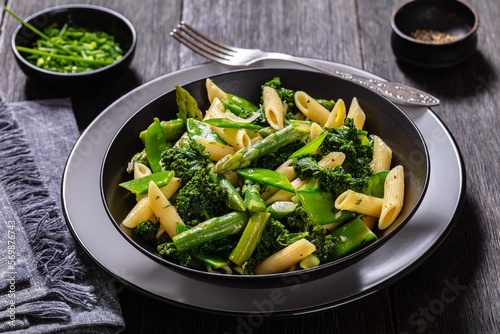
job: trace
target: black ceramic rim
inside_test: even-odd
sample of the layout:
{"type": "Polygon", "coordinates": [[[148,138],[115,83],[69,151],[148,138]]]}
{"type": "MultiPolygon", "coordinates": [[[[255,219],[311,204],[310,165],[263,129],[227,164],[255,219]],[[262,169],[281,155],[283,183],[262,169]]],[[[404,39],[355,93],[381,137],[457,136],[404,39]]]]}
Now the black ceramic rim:
{"type": "Polygon", "coordinates": [[[132,24],[126,17],[119,13],[107,8],[99,6],[78,4],[79,5],[65,5],[53,7],[43,10],[32,15],[23,20],[27,22],[36,18],[41,15],[49,13],[56,10],[67,9],[88,9],[107,13],[112,15],[124,22],[128,27],[132,36],[132,41],[130,46],[126,53],[122,57],[122,58],[114,63],[92,71],[77,73],[65,73],[46,70],[36,66],[27,61],[19,52],[16,48],[16,37],[22,28],[24,26],[20,23],[16,28],[11,39],[11,47],[16,57],[26,65],[36,71],[59,77],[84,77],[105,71],[115,67],[127,60],[127,59],[134,51],[137,41],[137,34],[135,28],[132,24]]]}

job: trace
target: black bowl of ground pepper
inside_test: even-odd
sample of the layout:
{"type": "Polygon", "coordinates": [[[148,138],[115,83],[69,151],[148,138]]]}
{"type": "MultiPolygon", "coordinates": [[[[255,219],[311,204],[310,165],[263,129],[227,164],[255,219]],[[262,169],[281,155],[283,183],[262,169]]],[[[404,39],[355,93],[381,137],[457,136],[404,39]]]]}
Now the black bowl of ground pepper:
{"type": "Polygon", "coordinates": [[[473,8],[461,1],[437,0],[415,0],[404,4],[395,10],[391,18],[391,24],[392,30],[391,43],[394,54],[398,60],[418,66],[430,68],[438,68],[449,67],[460,63],[467,59],[476,51],[477,43],[477,31],[479,24],[479,18],[473,8]]]}

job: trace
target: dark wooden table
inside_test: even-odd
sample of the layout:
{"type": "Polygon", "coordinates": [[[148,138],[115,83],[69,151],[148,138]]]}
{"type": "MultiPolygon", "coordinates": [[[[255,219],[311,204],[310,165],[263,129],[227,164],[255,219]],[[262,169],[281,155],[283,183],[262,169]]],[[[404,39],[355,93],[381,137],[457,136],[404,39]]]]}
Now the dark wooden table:
{"type": "MultiPolygon", "coordinates": [[[[251,47],[334,61],[361,68],[395,81],[405,83],[427,91],[441,99],[441,105],[433,109],[453,133],[464,156],[467,174],[467,188],[464,205],[453,230],[439,248],[421,265],[394,284],[358,301],[318,314],[290,319],[267,319],[250,330],[238,331],[239,319],[222,317],[175,307],[119,286],[119,296],[128,333],[406,333],[500,333],[500,327],[500,194],[500,147],[497,142],[499,133],[500,89],[498,78],[500,67],[500,24],[500,1],[469,0],[481,18],[478,50],[469,60],[455,67],[438,70],[428,70],[397,63],[390,46],[390,15],[402,1],[388,0],[296,0],[276,1],[112,0],[107,1],[71,0],[0,0],[0,4],[5,5],[23,17],[50,6],[71,3],[87,3],[103,5],[124,14],[137,28],[139,39],[136,55],[130,70],[104,88],[70,94],[79,126],[82,130],[109,104],[135,87],[164,74],[206,61],[175,41],[167,34],[180,20],[184,20],[217,39],[236,46],[251,47]],[[447,303],[437,303],[450,283],[455,285],[456,298],[447,303]]],[[[0,37],[0,88],[8,101],[16,101],[65,97],[69,95],[28,80],[16,65],[10,49],[10,37],[17,23],[2,11],[0,37]]]]}

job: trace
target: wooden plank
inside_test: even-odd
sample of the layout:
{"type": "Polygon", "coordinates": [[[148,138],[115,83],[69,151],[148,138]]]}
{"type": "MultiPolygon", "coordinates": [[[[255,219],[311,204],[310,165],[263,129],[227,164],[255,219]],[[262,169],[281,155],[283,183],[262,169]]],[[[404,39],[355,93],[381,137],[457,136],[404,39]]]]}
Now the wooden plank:
{"type": "Polygon", "coordinates": [[[498,44],[494,37],[498,32],[498,25],[493,24],[500,13],[498,3],[477,1],[468,1],[478,13],[482,21],[479,33],[478,51],[470,60],[452,68],[437,70],[423,69],[396,62],[389,41],[391,31],[389,26],[390,14],[398,5],[394,1],[358,2],[358,8],[365,68],[386,77],[424,89],[441,99],[442,104],[434,109],[455,136],[464,156],[467,173],[468,195],[463,212],[460,216],[454,229],[441,247],[426,261],[412,273],[389,288],[396,332],[463,333],[492,333],[500,331],[499,322],[500,316],[498,284],[500,280],[499,267],[500,257],[497,251],[500,244],[497,223],[500,219],[498,185],[498,170],[499,166],[498,146],[491,135],[499,131],[498,103],[499,93],[496,71],[499,67],[498,44]]]}
{"type": "MultiPolygon", "coordinates": [[[[309,2],[297,0],[291,0],[282,2],[274,1],[227,1],[211,2],[185,1],[183,8],[183,19],[197,29],[223,43],[230,45],[247,48],[258,48],[265,51],[281,52],[301,56],[335,61],[354,66],[361,66],[361,58],[356,19],[355,3],[351,1],[319,1],[309,2]]],[[[182,67],[204,62],[203,58],[194,55],[189,49],[182,47],[181,51],[182,67]]]]}

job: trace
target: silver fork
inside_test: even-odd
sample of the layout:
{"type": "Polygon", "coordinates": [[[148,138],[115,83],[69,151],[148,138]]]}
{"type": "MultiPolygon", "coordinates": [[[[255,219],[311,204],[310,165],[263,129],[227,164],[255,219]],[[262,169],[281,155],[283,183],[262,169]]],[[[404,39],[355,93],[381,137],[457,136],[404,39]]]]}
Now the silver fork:
{"type": "Polygon", "coordinates": [[[281,53],[269,52],[265,52],[258,49],[247,49],[230,46],[220,43],[199,32],[186,23],[182,21],[169,33],[172,37],[195,52],[213,61],[231,66],[247,66],[256,62],[264,60],[282,60],[305,65],[313,69],[360,84],[384,96],[388,99],[401,105],[416,106],[438,106],[440,102],[436,97],[415,88],[398,83],[382,81],[332,69],[313,59],[297,57],[281,53]]]}

